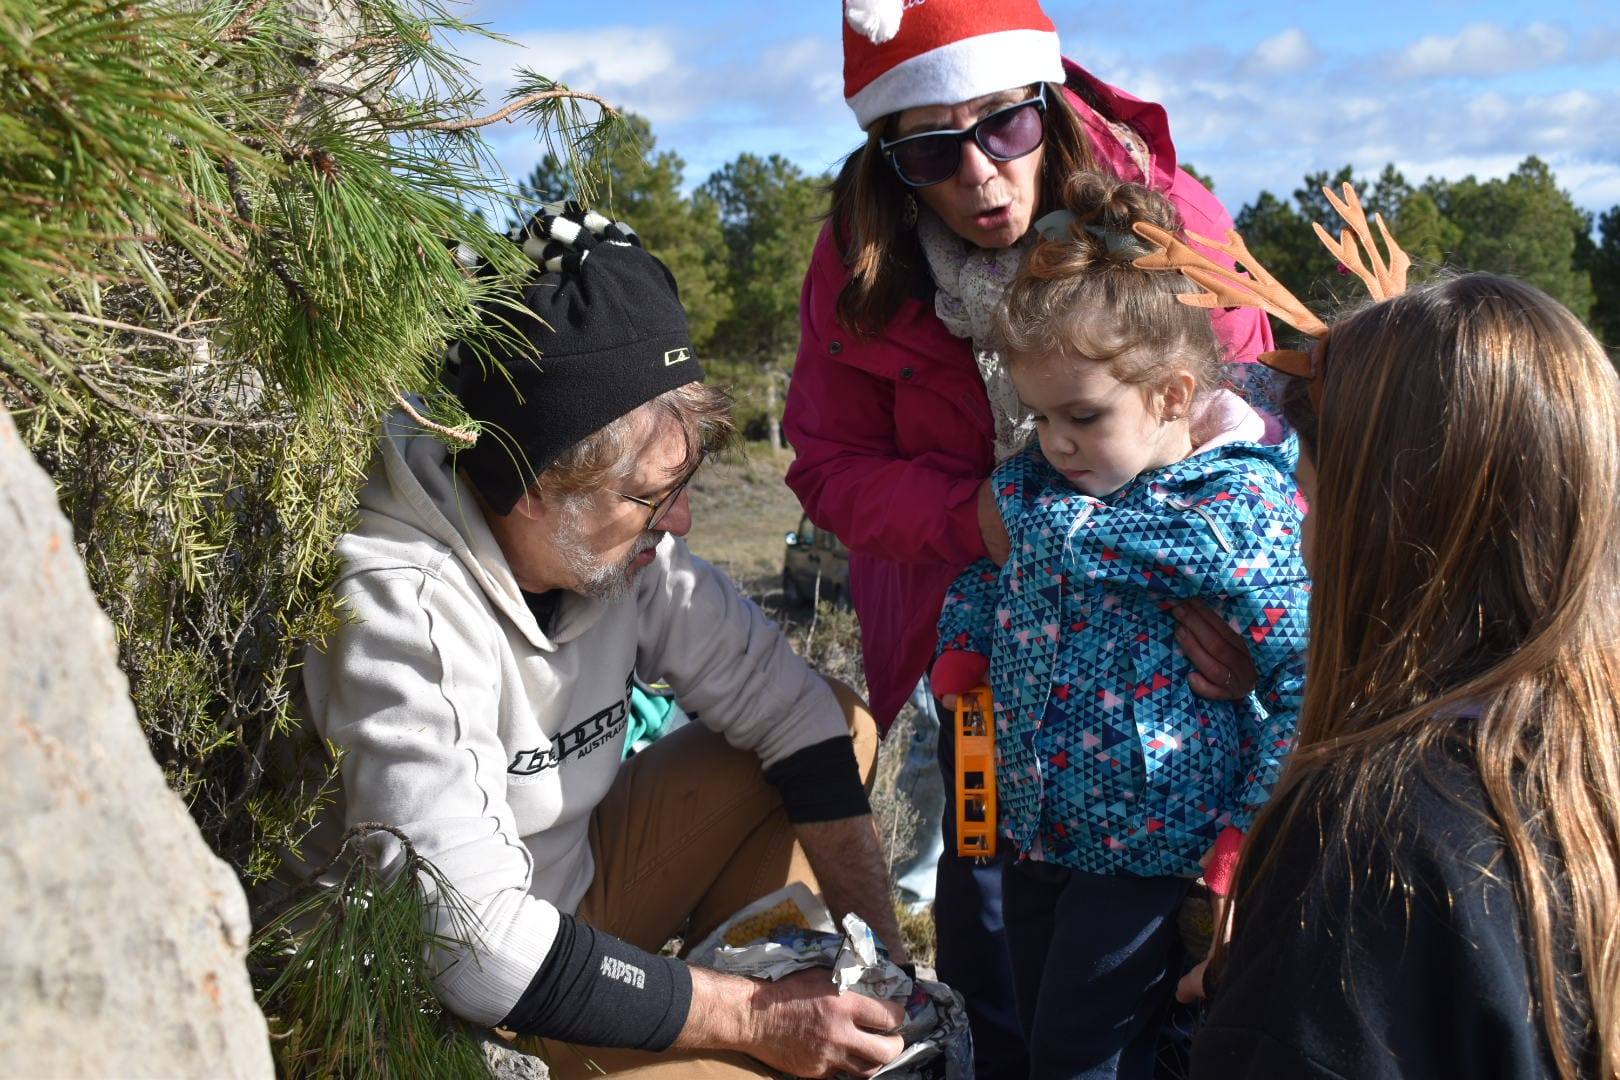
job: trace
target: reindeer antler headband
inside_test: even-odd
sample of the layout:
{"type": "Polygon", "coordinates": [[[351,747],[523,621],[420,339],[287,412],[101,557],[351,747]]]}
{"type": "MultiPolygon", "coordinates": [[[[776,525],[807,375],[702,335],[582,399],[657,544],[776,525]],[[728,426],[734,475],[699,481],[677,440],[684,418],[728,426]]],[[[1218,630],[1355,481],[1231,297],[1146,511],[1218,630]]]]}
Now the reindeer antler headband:
{"type": "MultiPolygon", "coordinates": [[[[1229,230],[1224,244],[1188,231],[1189,239],[1230,256],[1242,269],[1233,269],[1203,255],[1172,234],[1150,223],[1136,222],[1132,230],[1159,249],[1132,262],[1139,269],[1179,271],[1206,291],[1179,295],[1178,299],[1189,306],[1209,308],[1242,306],[1261,309],[1311,337],[1323,339],[1329,328],[1255,259],[1236,230],[1229,230]]],[[[1343,266],[1363,281],[1374,301],[1383,301],[1404,292],[1410,259],[1396,243],[1380,215],[1373,215],[1388,253],[1387,259],[1380,254],[1364,209],[1352,185],[1344,183],[1342,200],[1324,186],[1324,195],[1349,226],[1336,240],[1320,223],[1312,223],[1317,236],[1343,266]]],[[[1319,405],[1320,384],[1311,353],[1295,350],[1276,350],[1257,357],[1261,363],[1289,375],[1310,380],[1312,405],[1319,405]]]]}

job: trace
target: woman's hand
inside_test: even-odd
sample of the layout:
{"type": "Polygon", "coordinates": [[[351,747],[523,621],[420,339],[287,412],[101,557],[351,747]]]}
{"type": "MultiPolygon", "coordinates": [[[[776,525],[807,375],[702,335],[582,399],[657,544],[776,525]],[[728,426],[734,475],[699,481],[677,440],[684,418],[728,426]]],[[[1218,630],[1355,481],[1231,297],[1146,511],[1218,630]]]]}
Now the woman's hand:
{"type": "Polygon", "coordinates": [[[1176,640],[1196,669],[1189,675],[1189,684],[1196,695],[1214,700],[1240,700],[1252,692],[1257,681],[1257,672],[1246,642],[1201,601],[1194,599],[1177,604],[1171,611],[1178,624],[1175,631],[1176,640]]]}
{"type": "Polygon", "coordinates": [[[991,480],[987,478],[978,489],[977,502],[977,513],[979,525],[990,560],[999,566],[1004,565],[1010,553],[1010,539],[999,510],[991,480]]]}

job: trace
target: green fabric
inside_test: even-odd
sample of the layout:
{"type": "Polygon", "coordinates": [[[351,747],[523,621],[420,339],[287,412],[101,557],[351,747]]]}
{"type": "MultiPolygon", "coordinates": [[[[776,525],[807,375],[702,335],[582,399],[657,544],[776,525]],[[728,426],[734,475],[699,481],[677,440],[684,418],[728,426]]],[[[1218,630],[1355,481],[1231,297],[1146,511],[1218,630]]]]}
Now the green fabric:
{"type": "Polygon", "coordinates": [[[675,706],[674,698],[670,694],[644,690],[639,684],[633,684],[630,689],[630,705],[627,734],[622,757],[628,758],[641,743],[654,741],[664,733],[675,706]]]}

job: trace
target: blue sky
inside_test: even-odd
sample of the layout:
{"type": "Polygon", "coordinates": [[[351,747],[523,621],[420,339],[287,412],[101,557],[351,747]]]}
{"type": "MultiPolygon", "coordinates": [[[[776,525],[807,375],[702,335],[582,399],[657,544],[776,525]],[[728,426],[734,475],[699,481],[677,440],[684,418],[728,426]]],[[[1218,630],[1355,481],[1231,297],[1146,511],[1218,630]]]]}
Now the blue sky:
{"type": "MultiPolygon", "coordinates": [[[[1263,188],[1290,193],[1307,171],[1350,163],[1370,173],[1392,160],[1414,181],[1427,176],[1501,176],[1531,152],[1546,158],[1580,205],[1597,211],[1620,203],[1620,4],[1582,1],[1537,3],[1476,2],[1328,4],[1044,1],[1069,55],[1109,82],[1166,106],[1181,157],[1214,177],[1217,192],[1233,211],[1263,188]]],[[[813,172],[828,169],[860,139],[842,96],[840,6],[830,0],[739,0],[538,4],[504,0],[475,0],[467,17],[513,39],[512,45],[467,40],[462,47],[492,101],[500,98],[520,64],[648,116],[661,149],[675,149],[687,162],[687,182],[694,185],[741,152],[780,153],[813,172]]],[[[485,130],[508,172],[521,176],[538,157],[531,132],[502,124],[485,130]]]]}

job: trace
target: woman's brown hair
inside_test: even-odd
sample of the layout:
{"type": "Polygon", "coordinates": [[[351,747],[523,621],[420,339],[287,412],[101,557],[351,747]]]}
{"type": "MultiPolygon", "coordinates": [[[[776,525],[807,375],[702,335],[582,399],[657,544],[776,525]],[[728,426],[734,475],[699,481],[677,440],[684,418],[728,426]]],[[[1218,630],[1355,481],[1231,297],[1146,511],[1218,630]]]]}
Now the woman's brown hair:
{"type": "Polygon", "coordinates": [[[1131,228],[1141,221],[1174,233],[1181,229],[1180,216],[1166,197],[1143,186],[1090,171],[1069,176],[1060,205],[1074,216],[1065,229],[1036,242],[994,315],[991,338],[1009,366],[1060,356],[1077,357],[1107,364],[1112,375],[1124,384],[1153,385],[1179,369],[1192,373],[1198,393],[1213,389],[1221,377],[1226,358],[1207,311],[1180,303],[1178,296],[1200,288],[1185,277],[1136,268],[1133,261],[1149,249],[1131,228]]]}
{"type": "MultiPolygon", "coordinates": [[[[879,147],[881,140],[891,136],[897,113],[873,123],[865,143],[846,157],[831,187],[830,217],[851,275],[837,302],[838,321],[854,333],[871,336],[882,330],[913,291],[916,274],[926,272],[915,229],[903,224],[905,196],[912,190],[901,182],[879,147]]],[[[1040,212],[1059,205],[1065,181],[1073,174],[1098,168],[1080,119],[1057,84],[1046,84],[1047,100],[1040,212]]]]}
{"type": "MultiPolygon", "coordinates": [[[[1575,1077],[1590,1052],[1603,1076],[1620,1076],[1620,615],[1620,392],[1602,348],[1566,309],[1535,288],[1503,277],[1475,274],[1427,284],[1334,325],[1319,356],[1320,411],[1296,385],[1284,402],[1316,470],[1308,678],[1296,750],[1254,832],[1281,834],[1298,827],[1388,844],[1402,823],[1387,813],[1394,796],[1446,747],[1461,747],[1480,774],[1491,820],[1512,864],[1541,1020],[1560,1076],[1575,1077]]],[[[1269,861],[1262,851],[1240,869],[1238,906],[1264,884],[1269,861]]],[[[1348,858],[1348,844],[1327,847],[1324,858],[1348,858]]]]}

